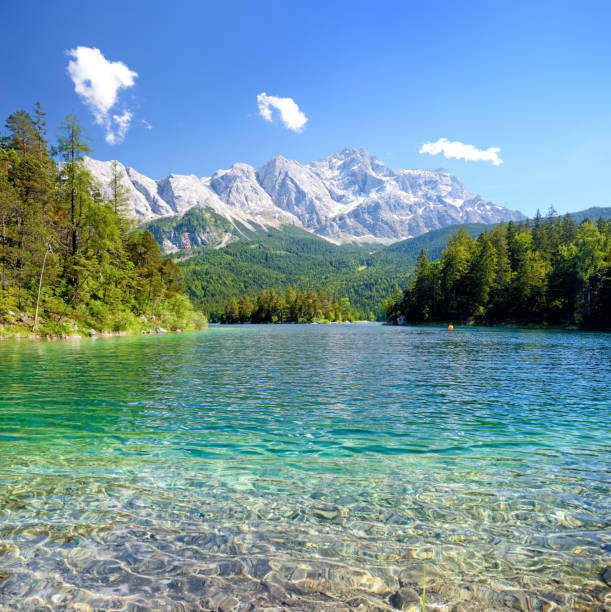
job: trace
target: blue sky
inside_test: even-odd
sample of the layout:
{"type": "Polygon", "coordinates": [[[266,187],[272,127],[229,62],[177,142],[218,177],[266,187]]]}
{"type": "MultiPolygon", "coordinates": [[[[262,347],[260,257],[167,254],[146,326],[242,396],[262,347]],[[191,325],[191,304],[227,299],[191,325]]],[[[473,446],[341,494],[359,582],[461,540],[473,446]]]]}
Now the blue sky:
{"type": "Polygon", "coordinates": [[[96,159],[117,159],[151,177],[160,178],[172,172],[204,176],[239,161],[259,166],[277,154],[305,163],[347,147],[365,147],[392,168],[447,168],[471,190],[498,203],[531,215],[552,205],[561,213],[611,203],[611,2],[434,1],[366,2],[210,2],[44,2],[23,0],[3,7],[3,38],[1,46],[0,110],[3,119],[18,108],[30,109],[38,99],[47,111],[51,138],[67,113],[76,112],[91,139],[96,159]],[[484,160],[446,158],[440,145],[427,147],[441,152],[435,155],[419,152],[426,143],[438,143],[442,138],[476,148],[449,147],[460,155],[484,160]],[[87,92],[92,65],[98,81],[88,100],[75,91],[75,78],[87,92]],[[78,48],[99,49],[101,61],[113,62],[106,72],[97,70],[94,52],[67,53],[78,48]],[[285,99],[285,119],[274,106],[278,98],[290,98],[303,116],[285,99]],[[75,61],[71,79],[67,66],[75,61]]]}

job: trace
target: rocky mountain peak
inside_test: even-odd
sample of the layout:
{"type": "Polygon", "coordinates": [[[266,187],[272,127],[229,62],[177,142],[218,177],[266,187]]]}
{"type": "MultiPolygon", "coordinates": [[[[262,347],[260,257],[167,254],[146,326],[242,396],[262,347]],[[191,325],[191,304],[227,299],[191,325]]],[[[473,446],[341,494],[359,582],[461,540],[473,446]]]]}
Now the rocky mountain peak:
{"type": "MultiPolygon", "coordinates": [[[[234,163],[230,169],[217,171],[211,178],[171,174],[159,181],[152,180],[127,167],[122,183],[128,188],[135,216],[143,220],[181,213],[194,206],[209,208],[232,223],[276,227],[283,224],[295,224],[334,242],[351,241],[389,243],[416,236],[430,230],[453,224],[475,222],[491,223],[525,218],[521,213],[498,206],[467,190],[460,181],[446,170],[398,169],[389,168],[364,148],[344,148],[327,157],[305,164],[278,155],[256,170],[246,163],[234,163]]],[[[111,162],[101,162],[87,158],[85,164],[103,185],[108,185],[111,162]]]]}

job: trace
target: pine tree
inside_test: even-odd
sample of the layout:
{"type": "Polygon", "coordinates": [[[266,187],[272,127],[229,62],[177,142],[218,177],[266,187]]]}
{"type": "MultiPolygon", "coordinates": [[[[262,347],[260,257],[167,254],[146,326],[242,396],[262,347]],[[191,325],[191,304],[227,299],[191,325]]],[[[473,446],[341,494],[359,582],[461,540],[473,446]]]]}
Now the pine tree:
{"type": "Polygon", "coordinates": [[[114,212],[121,220],[125,228],[124,231],[127,233],[131,224],[129,215],[130,207],[130,199],[129,192],[123,183],[124,177],[124,173],[118,161],[114,160],[111,164],[110,193],[110,202],[114,212]]]}
{"type": "Polygon", "coordinates": [[[477,239],[475,248],[465,278],[465,300],[467,307],[467,315],[474,316],[483,316],[486,312],[489,302],[490,294],[496,280],[498,260],[494,247],[487,233],[482,233],[477,239]]]}
{"type": "Polygon", "coordinates": [[[436,304],[434,304],[434,293],[429,270],[429,263],[427,253],[425,249],[421,249],[417,259],[416,276],[413,291],[413,297],[416,316],[423,321],[427,320],[429,316],[434,315],[436,304]]]}
{"type": "Polygon", "coordinates": [[[462,226],[458,231],[453,234],[448,240],[446,248],[443,252],[442,267],[443,290],[446,301],[446,309],[453,317],[458,316],[462,317],[465,313],[465,306],[464,302],[461,298],[459,285],[462,279],[467,272],[474,242],[462,226]]]}
{"type": "Polygon", "coordinates": [[[62,162],[60,169],[49,155],[46,142],[44,114],[41,105],[37,102],[34,119],[24,111],[16,111],[7,120],[8,135],[2,139],[0,154],[0,325],[5,324],[6,312],[20,310],[20,324],[32,324],[32,329],[43,332],[45,324],[57,329],[78,325],[100,329],[121,329],[133,324],[135,314],[160,312],[170,322],[168,327],[186,326],[195,316],[189,301],[182,293],[184,286],[181,273],[174,260],[161,258],[158,245],[149,233],[127,234],[126,225],[115,212],[113,203],[104,201],[100,189],[82,163],[82,157],[88,150],[76,120],[70,116],[64,125],[56,152],[62,162]]]}
{"type": "Polygon", "coordinates": [[[249,321],[252,313],[253,307],[252,303],[248,294],[243,294],[240,298],[238,302],[238,320],[242,323],[249,321]]]}
{"type": "Polygon", "coordinates": [[[401,313],[408,321],[436,320],[452,320],[458,312],[487,321],[497,321],[511,318],[521,321],[576,323],[598,329],[608,329],[611,323],[611,221],[600,220],[595,224],[587,220],[577,228],[569,215],[559,219],[553,210],[543,219],[536,219],[531,223],[501,225],[480,235],[474,244],[456,234],[449,239],[440,261],[429,263],[423,253],[419,255],[415,279],[409,283],[400,300],[396,298],[387,300],[387,313],[390,320],[396,320],[401,313]],[[535,235],[539,231],[539,249],[535,245],[535,235]],[[440,299],[434,298],[436,285],[440,292],[440,299]],[[466,272],[460,273],[466,263],[466,272]],[[449,282],[453,278],[459,282],[449,282]]]}
{"type": "Polygon", "coordinates": [[[91,151],[90,147],[86,144],[84,134],[76,116],[71,113],[59,127],[58,144],[54,151],[55,155],[59,156],[64,162],[61,173],[62,178],[70,203],[70,219],[71,251],[72,255],[76,255],[78,248],[77,205],[79,197],[83,197],[84,177],[83,168],[81,163],[84,156],[91,151]]]}
{"type": "Polygon", "coordinates": [[[45,117],[47,113],[42,108],[41,104],[38,100],[35,104],[35,108],[34,112],[35,116],[34,123],[36,130],[35,140],[36,144],[38,157],[41,162],[47,157],[47,145],[46,134],[47,134],[45,117]]]}
{"type": "Polygon", "coordinates": [[[6,127],[10,134],[7,139],[7,146],[15,150],[22,158],[34,152],[39,138],[36,128],[36,124],[29,113],[22,109],[20,109],[9,116],[6,121],[6,127]]]}
{"type": "Polygon", "coordinates": [[[582,286],[582,309],[584,319],[590,318],[591,312],[592,283],[593,278],[600,269],[604,260],[603,243],[602,237],[596,225],[589,221],[585,221],[578,229],[575,241],[576,251],[575,256],[577,273],[582,286]]]}
{"type": "MultiPolygon", "coordinates": [[[[19,208],[18,196],[10,182],[6,174],[0,171],[0,237],[1,241],[0,254],[0,286],[4,295],[7,292],[8,272],[12,262],[10,258],[12,237],[11,236],[12,222],[16,215],[19,208]]],[[[4,155],[0,151],[0,156],[4,155]]]]}

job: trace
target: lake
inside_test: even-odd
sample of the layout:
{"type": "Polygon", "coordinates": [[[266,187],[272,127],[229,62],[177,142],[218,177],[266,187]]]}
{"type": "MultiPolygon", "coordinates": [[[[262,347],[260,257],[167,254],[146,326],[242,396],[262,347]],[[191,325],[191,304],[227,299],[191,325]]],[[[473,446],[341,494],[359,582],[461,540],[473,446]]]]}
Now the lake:
{"type": "Polygon", "coordinates": [[[0,342],[0,610],[389,610],[418,604],[426,571],[426,610],[457,612],[489,610],[606,610],[610,606],[611,504],[610,500],[611,334],[469,328],[453,330],[356,324],[215,327],[193,334],[55,342],[0,342]]]}

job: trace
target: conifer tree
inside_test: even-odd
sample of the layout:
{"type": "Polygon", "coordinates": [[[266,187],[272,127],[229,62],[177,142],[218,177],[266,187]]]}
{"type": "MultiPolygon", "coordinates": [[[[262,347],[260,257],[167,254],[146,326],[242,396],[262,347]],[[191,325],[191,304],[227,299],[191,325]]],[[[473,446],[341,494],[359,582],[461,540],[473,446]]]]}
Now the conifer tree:
{"type": "Polygon", "coordinates": [[[130,199],[129,192],[123,183],[124,178],[124,174],[118,161],[113,160],[111,164],[110,193],[110,202],[114,212],[123,222],[126,232],[129,227],[129,217],[130,199]]]}
{"type": "Polygon", "coordinates": [[[81,162],[85,154],[92,152],[90,147],[86,144],[82,128],[79,124],[76,116],[71,113],[59,127],[58,143],[53,152],[62,159],[64,163],[62,167],[61,174],[70,205],[70,219],[71,251],[72,255],[76,255],[78,248],[77,207],[78,199],[83,197],[83,189],[86,185],[84,171],[81,162]]]}
{"type": "Polygon", "coordinates": [[[35,104],[34,116],[35,115],[34,123],[36,130],[35,138],[39,160],[42,162],[47,155],[47,145],[46,134],[47,134],[45,117],[47,113],[42,108],[41,104],[38,100],[35,104]]]}
{"type": "Polygon", "coordinates": [[[8,147],[17,151],[20,156],[24,157],[34,152],[39,138],[37,134],[36,125],[30,114],[24,110],[20,109],[11,114],[6,121],[6,127],[10,134],[7,139],[8,147]]]}

